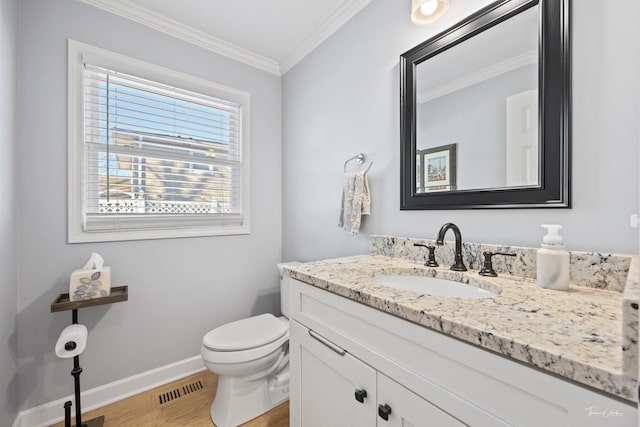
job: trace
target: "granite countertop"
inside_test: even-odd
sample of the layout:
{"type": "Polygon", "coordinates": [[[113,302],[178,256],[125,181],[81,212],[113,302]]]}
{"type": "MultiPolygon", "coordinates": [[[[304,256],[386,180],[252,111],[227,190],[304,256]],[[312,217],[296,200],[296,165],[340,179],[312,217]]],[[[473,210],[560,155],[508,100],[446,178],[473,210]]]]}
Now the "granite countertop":
{"type": "Polygon", "coordinates": [[[364,255],[283,266],[283,272],[293,278],[396,316],[547,371],[628,400],[636,401],[638,384],[634,376],[624,375],[622,349],[622,313],[623,293],[574,285],[566,292],[542,289],[531,279],[508,276],[493,278],[480,277],[476,270],[464,273],[452,272],[447,267],[431,268],[400,258],[381,255],[364,255]],[[389,274],[407,274],[440,277],[486,288],[498,287],[502,291],[497,297],[480,299],[465,299],[433,296],[415,292],[397,290],[374,282],[373,276],[389,274]]]}

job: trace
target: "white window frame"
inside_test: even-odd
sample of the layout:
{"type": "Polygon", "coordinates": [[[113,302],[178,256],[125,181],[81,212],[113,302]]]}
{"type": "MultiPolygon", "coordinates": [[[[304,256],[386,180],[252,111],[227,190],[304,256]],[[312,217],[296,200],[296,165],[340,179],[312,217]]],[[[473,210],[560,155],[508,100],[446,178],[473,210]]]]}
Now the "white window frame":
{"type": "MultiPolygon", "coordinates": [[[[250,234],[250,229],[250,138],[249,133],[250,95],[246,92],[218,84],[183,73],[69,39],[68,46],[68,242],[73,243],[173,238],[222,235],[250,234]],[[119,230],[115,220],[113,227],[98,231],[85,231],[83,226],[85,218],[83,197],[84,183],[84,166],[85,158],[83,93],[84,89],[83,58],[90,58],[92,65],[100,66],[183,89],[239,103],[242,109],[241,174],[242,224],[237,226],[190,224],[174,225],[164,219],[153,225],[153,229],[135,230],[119,230]]],[[[149,218],[150,225],[155,219],[149,218]]]]}

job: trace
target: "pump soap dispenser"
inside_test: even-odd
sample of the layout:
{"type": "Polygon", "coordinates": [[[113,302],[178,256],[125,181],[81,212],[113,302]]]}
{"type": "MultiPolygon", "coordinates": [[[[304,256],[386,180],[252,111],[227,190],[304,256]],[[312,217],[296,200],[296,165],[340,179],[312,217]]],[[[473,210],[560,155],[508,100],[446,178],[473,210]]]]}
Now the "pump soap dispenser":
{"type": "Polygon", "coordinates": [[[568,290],[570,277],[570,256],[563,243],[563,238],[559,234],[559,230],[563,227],[560,225],[548,225],[546,224],[541,227],[547,229],[547,233],[544,237],[541,247],[537,252],[537,282],[540,287],[555,290],[568,290]]]}

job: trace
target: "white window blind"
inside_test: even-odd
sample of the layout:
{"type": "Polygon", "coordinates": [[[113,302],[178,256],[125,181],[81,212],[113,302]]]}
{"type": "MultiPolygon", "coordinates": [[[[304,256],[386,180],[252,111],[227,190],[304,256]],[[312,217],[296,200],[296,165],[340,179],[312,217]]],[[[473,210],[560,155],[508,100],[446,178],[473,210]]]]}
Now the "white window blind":
{"type": "Polygon", "coordinates": [[[232,227],[241,225],[243,220],[242,191],[242,104],[181,89],[84,62],[83,94],[84,136],[83,207],[85,232],[158,229],[209,226],[232,227]]]}

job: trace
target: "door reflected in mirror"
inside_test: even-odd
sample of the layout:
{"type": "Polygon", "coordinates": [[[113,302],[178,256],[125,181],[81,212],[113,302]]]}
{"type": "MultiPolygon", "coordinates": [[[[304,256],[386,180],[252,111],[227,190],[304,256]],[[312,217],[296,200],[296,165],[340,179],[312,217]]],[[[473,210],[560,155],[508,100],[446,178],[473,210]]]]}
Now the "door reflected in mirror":
{"type": "Polygon", "coordinates": [[[448,49],[418,64],[415,71],[416,91],[416,193],[539,186],[538,80],[538,21],[538,8],[530,8],[462,42],[453,49],[448,49]]]}

